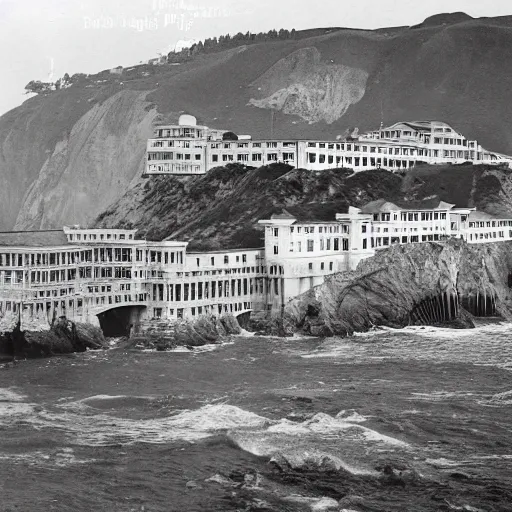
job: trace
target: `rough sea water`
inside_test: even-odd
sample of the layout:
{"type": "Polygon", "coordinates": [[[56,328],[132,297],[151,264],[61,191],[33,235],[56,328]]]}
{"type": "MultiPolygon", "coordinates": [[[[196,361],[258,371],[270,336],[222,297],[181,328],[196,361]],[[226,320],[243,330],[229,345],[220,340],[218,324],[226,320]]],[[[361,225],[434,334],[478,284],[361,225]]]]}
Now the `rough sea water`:
{"type": "Polygon", "coordinates": [[[42,360],[22,361],[0,367],[0,511],[243,511],[264,510],[287,511],[508,511],[512,511],[512,324],[484,324],[473,330],[418,328],[377,331],[344,339],[234,337],[230,343],[191,351],[155,352],[108,350],[42,360]]]}

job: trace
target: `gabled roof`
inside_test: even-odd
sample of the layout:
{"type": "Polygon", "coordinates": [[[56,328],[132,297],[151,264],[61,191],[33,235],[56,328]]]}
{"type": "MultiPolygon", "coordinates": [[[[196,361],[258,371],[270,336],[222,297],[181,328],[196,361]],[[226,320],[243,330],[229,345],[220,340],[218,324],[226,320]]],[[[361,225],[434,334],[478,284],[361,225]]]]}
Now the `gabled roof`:
{"type": "Polygon", "coordinates": [[[469,213],[468,220],[471,221],[480,221],[493,220],[497,218],[495,216],[482,211],[476,211],[476,210],[469,213]]]}
{"type": "Polygon", "coordinates": [[[448,210],[452,209],[455,205],[442,201],[440,201],[437,207],[436,207],[432,209],[444,210],[448,210]]]}
{"type": "Polygon", "coordinates": [[[365,205],[361,209],[361,213],[366,214],[385,213],[393,211],[412,210],[416,211],[427,210],[451,210],[455,205],[443,201],[436,197],[426,200],[410,202],[401,202],[400,206],[397,205],[384,199],[375,200],[365,205]]]}
{"type": "Polygon", "coordinates": [[[271,219],[274,220],[280,219],[281,220],[285,220],[283,219],[290,220],[296,220],[296,217],[294,216],[286,210],[284,209],[283,208],[281,213],[278,213],[272,214],[271,219]]]}
{"type": "Polygon", "coordinates": [[[7,247],[51,247],[68,245],[69,243],[66,235],[63,230],[43,230],[39,231],[22,231],[0,232],[0,246],[7,247]]]}
{"type": "Polygon", "coordinates": [[[365,214],[380,213],[385,212],[398,211],[402,209],[396,205],[384,199],[380,199],[371,202],[367,204],[361,208],[361,213],[365,214]]]}

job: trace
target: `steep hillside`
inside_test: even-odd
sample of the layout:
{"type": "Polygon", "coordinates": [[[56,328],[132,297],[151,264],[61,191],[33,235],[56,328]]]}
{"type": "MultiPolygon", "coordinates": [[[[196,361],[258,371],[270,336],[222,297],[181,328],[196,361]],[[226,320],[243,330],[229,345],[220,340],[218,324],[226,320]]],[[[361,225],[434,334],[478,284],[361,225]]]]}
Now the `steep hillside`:
{"type": "Polygon", "coordinates": [[[362,131],[402,119],[442,119],[490,149],[512,154],[512,102],[508,101],[512,83],[512,17],[473,19],[461,13],[431,17],[419,26],[375,30],[334,29],[299,32],[295,39],[270,41],[197,56],[179,65],[140,66],[112,76],[108,71],[80,79],[69,88],[32,98],[0,118],[0,229],[53,227],[72,222],[87,223],[110,203],[118,199],[140,175],[145,142],[156,123],[175,122],[180,112],[194,113],[203,124],[268,138],[272,116],[274,137],[333,138],[356,126],[362,131]]]}
{"type": "Polygon", "coordinates": [[[284,209],[301,219],[333,220],[336,213],[347,211],[348,205],[361,206],[375,199],[385,198],[402,205],[414,205],[435,196],[459,206],[472,206],[497,214],[512,216],[512,177],[508,171],[481,166],[420,167],[403,177],[381,170],[354,173],[350,170],[338,169],[315,172],[292,169],[288,166],[277,164],[256,169],[235,165],[217,168],[198,178],[156,177],[137,184],[97,219],[96,226],[137,228],[140,236],[158,240],[165,238],[190,241],[190,249],[213,249],[243,247],[260,247],[263,243],[263,234],[256,222],[284,209]]]}

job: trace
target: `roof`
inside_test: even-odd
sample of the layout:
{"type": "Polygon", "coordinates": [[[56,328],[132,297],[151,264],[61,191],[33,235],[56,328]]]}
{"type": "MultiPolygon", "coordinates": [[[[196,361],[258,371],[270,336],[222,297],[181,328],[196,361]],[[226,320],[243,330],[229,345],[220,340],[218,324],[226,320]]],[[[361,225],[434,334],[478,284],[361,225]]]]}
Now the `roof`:
{"type": "Polygon", "coordinates": [[[481,221],[494,219],[498,218],[495,216],[482,211],[471,211],[468,217],[469,222],[470,221],[481,221]]]}
{"type": "Polygon", "coordinates": [[[279,219],[296,220],[296,217],[288,212],[288,211],[284,209],[283,208],[281,213],[276,213],[272,214],[271,219],[279,219]]]}
{"type": "Polygon", "coordinates": [[[20,231],[0,232],[0,246],[7,247],[48,247],[69,245],[68,239],[63,230],[41,230],[39,231],[20,231]]]}
{"type": "Polygon", "coordinates": [[[384,199],[379,199],[366,204],[361,209],[361,213],[366,214],[379,213],[384,212],[397,211],[403,209],[396,205],[384,199]]]}
{"type": "Polygon", "coordinates": [[[451,210],[455,205],[441,200],[436,196],[429,199],[418,201],[400,202],[400,206],[397,205],[384,199],[376,200],[366,204],[361,209],[361,213],[364,214],[385,213],[393,211],[412,210],[416,211],[425,210],[451,210]]]}
{"type": "Polygon", "coordinates": [[[422,120],[415,121],[400,121],[393,124],[389,126],[383,127],[379,130],[371,130],[374,131],[386,131],[392,129],[396,126],[402,124],[408,126],[414,130],[423,131],[431,131],[433,127],[440,127],[449,128],[454,131],[453,127],[447,123],[442,121],[422,120]]]}

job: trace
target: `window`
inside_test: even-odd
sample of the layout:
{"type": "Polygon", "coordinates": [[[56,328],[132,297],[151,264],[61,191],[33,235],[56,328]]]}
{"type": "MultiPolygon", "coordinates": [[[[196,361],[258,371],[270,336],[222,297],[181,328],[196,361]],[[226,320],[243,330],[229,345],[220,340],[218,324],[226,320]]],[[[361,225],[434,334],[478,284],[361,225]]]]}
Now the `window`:
{"type": "Polygon", "coordinates": [[[230,256],[226,255],[224,257],[224,264],[229,264],[229,257],[230,256]]]}
{"type": "Polygon", "coordinates": [[[276,245],[274,245],[273,251],[276,256],[278,253],[278,246],[276,245]]]}
{"type": "Polygon", "coordinates": [[[279,230],[278,228],[273,228],[273,236],[276,237],[278,236],[279,230]]]}
{"type": "Polygon", "coordinates": [[[308,265],[308,269],[311,270],[313,270],[313,263],[309,263],[308,265]]]}
{"type": "Polygon", "coordinates": [[[314,250],[314,240],[307,240],[307,252],[313,252],[314,250]]]}
{"type": "Polygon", "coordinates": [[[212,157],[212,162],[218,162],[218,156],[217,154],[213,154],[212,157]]]}
{"type": "Polygon", "coordinates": [[[324,264],[325,266],[324,262],[321,262],[321,270],[324,270],[324,264]]]}
{"type": "Polygon", "coordinates": [[[252,161],[262,161],[262,154],[260,153],[253,153],[252,156],[252,161]]]}
{"type": "Polygon", "coordinates": [[[329,265],[329,270],[332,271],[333,269],[333,262],[330,262],[329,265]]]}

